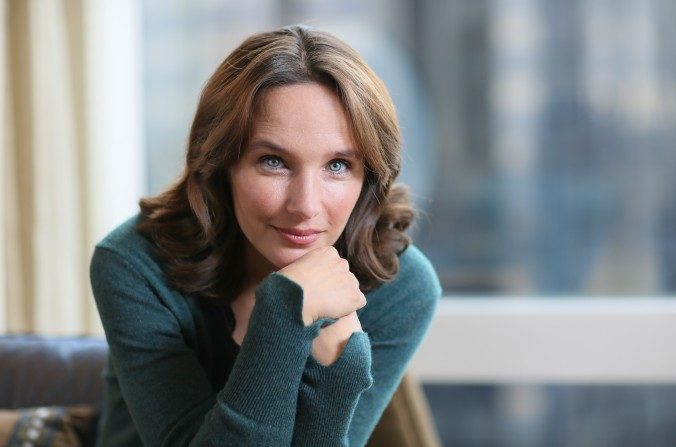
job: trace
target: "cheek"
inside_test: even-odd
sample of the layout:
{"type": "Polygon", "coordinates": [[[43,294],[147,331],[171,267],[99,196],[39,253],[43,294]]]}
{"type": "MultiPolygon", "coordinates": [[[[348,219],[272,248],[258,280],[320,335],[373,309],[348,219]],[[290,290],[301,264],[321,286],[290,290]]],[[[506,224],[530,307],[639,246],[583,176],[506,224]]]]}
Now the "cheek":
{"type": "Polygon", "coordinates": [[[244,178],[239,178],[237,183],[233,185],[233,198],[237,217],[241,225],[253,219],[259,219],[273,216],[279,208],[281,200],[279,187],[268,179],[257,177],[249,177],[248,179],[244,178]]]}
{"type": "Polygon", "coordinates": [[[345,188],[340,188],[333,192],[329,205],[331,214],[335,220],[339,221],[342,225],[346,224],[353,209],[356,204],[360,194],[362,185],[361,182],[349,183],[345,188]]]}

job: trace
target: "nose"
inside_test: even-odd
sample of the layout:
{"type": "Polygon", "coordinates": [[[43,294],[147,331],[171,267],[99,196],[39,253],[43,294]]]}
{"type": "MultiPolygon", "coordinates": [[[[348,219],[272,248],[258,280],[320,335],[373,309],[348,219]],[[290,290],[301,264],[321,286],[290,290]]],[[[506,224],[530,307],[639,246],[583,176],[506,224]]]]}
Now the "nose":
{"type": "Polygon", "coordinates": [[[322,191],[321,180],[309,173],[302,173],[293,177],[290,182],[287,192],[286,207],[287,212],[297,216],[304,220],[308,220],[318,215],[321,209],[322,191]]]}

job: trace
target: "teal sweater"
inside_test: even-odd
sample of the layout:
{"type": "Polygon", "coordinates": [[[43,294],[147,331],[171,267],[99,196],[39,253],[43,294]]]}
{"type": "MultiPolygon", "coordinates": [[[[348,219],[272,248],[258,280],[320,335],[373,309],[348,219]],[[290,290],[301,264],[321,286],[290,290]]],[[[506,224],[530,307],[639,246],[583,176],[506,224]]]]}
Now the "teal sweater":
{"type": "Polygon", "coordinates": [[[91,263],[91,284],[110,350],[109,362],[104,373],[105,391],[98,445],[109,446],[305,446],[364,445],[396,389],[407,366],[430,324],[441,290],[433,268],[421,252],[411,245],[400,256],[400,269],[396,278],[367,294],[367,305],[357,312],[364,332],[353,332],[338,360],[326,367],[311,356],[312,343],[322,326],[336,321],[326,318],[305,327],[301,315],[303,292],[301,287],[281,274],[271,273],[255,290],[256,301],[241,348],[231,337],[235,319],[228,304],[211,304],[168,287],[157,260],[150,253],[151,244],[136,231],[137,216],[122,224],[97,245],[91,263]]]}

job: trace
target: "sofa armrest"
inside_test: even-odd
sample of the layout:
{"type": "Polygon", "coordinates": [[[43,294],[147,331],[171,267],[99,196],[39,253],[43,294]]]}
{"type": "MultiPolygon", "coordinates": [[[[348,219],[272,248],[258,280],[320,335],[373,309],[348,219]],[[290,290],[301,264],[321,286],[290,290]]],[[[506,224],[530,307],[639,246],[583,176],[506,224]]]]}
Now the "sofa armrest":
{"type": "Polygon", "coordinates": [[[0,335],[0,408],[10,409],[43,406],[61,406],[85,404],[100,408],[103,392],[102,372],[107,358],[107,345],[105,339],[97,337],[56,337],[27,334],[0,335]]]}

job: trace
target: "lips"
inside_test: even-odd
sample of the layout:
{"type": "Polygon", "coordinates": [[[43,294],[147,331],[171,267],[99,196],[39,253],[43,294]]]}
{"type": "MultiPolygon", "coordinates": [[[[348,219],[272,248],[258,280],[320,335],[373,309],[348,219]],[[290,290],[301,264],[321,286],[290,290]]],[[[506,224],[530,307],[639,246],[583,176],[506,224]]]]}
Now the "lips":
{"type": "Polygon", "coordinates": [[[274,227],[278,230],[290,234],[297,236],[306,236],[321,232],[320,230],[312,229],[300,229],[286,228],[274,227]]]}
{"type": "Polygon", "coordinates": [[[306,229],[284,228],[273,227],[284,240],[294,245],[308,245],[316,241],[320,236],[322,232],[321,230],[311,229],[306,229]]]}

